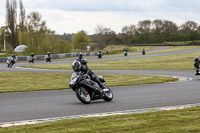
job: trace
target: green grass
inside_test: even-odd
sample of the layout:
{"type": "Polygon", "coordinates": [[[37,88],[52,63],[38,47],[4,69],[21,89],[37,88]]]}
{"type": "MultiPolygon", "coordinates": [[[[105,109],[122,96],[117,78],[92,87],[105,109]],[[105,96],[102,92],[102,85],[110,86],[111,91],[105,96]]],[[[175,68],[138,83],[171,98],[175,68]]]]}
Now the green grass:
{"type": "Polygon", "coordinates": [[[119,54],[124,52],[124,49],[127,49],[129,53],[130,52],[141,52],[143,48],[146,50],[150,50],[155,47],[158,47],[156,46],[132,46],[118,45],[110,45],[108,46],[104,49],[109,53],[107,54],[119,54]],[[110,49],[108,50],[105,49],[110,49]]]}
{"type": "Polygon", "coordinates": [[[166,44],[179,45],[187,45],[194,42],[200,42],[200,40],[196,40],[198,41],[186,41],[172,42],[163,42],[166,44]]]}
{"type": "MultiPolygon", "coordinates": [[[[146,70],[189,70],[194,69],[193,65],[194,57],[200,55],[200,52],[191,52],[193,53],[188,53],[173,55],[158,56],[152,57],[140,58],[132,59],[115,60],[96,62],[89,62],[88,65],[90,69],[95,70],[101,69],[102,70],[108,70],[106,69],[113,70],[146,70]]],[[[25,66],[28,67],[34,68],[49,69],[72,69],[70,63],[66,63],[68,64],[57,64],[41,65],[25,66]]]]}
{"type": "Polygon", "coordinates": [[[134,46],[130,46],[129,49],[130,52],[141,52],[143,49],[148,50],[152,50],[150,49],[154,48],[158,46],[136,46],[138,47],[134,46]]]}
{"type": "Polygon", "coordinates": [[[30,125],[20,126],[5,128],[0,128],[0,133],[39,133],[37,132],[46,133],[142,133],[146,132],[151,133],[158,133],[162,132],[169,133],[177,133],[200,132],[200,107],[195,107],[191,108],[177,110],[165,111],[157,112],[153,112],[138,114],[117,115],[113,116],[101,117],[85,118],[77,119],[65,120],[54,122],[49,122],[41,124],[30,125]]]}
{"type": "MultiPolygon", "coordinates": [[[[171,47],[167,49],[163,49],[154,51],[146,51],[146,54],[158,53],[167,52],[179,51],[193,49],[200,48],[200,46],[169,46],[171,47]]],[[[139,55],[142,53],[137,54],[139,53],[135,54],[128,54],[131,55],[139,55]]]]}
{"type": "Polygon", "coordinates": [[[167,52],[179,51],[193,49],[200,48],[200,46],[172,46],[168,49],[161,50],[152,52],[149,53],[154,53],[167,52]]]}
{"type": "MultiPolygon", "coordinates": [[[[45,73],[17,72],[0,72],[0,92],[14,92],[31,91],[52,90],[64,89],[68,89],[69,87],[69,80],[72,74],[68,73],[45,73]]],[[[128,75],[122,74],[124,75],[112,74],[101,74],[99,75],[103,75],[105,79],[108,86],[115,86],[136,85],[145,84],[160,83],[174,81],[178,80],[175,78],[161,76],[141,75],[128,75]]]]}
{"type": "MultiPolygon", "coordinates": [[[[157,48],[154,46],[137,46],[139,47],[134,46],[132,47],[138,49],[134,52],[140,52],[138,53],[134,53],[128,52],[128,56],[133,55],[139,55],[143,54],[141,52],[144,47],[145,50],[147,55],[148,54],[158,53],[167,52],[179,51],[186,50],[200,48],[200,46],[170,46],[170,47],[166,49],[162,49],[153,51],[148,51],[146,50],[151,50],[153,48],[157,48]]],[[[124,55],[121,51],[121,55],[115,55],[117,54],[113,55],[115,54],[111,55],[103,55],[103,58],[111,57],[115,57],[124,56],[124,55]]],[[[163,47],[161,46],[156,46],[159,47],[163,47]]]]}

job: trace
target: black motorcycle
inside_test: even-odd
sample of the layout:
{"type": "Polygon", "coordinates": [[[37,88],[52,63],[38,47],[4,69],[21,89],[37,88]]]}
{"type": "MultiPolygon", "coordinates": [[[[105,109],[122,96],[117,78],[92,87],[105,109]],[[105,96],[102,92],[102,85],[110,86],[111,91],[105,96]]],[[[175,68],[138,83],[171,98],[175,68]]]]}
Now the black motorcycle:
{"type": "Polygon", "coordinates": [[[200,71],[199,73],[200,69],[199,64],[194,64],[195,70],[196,70],[195,75],[200,75],[200,71]]]}
{"type": "Polygon", "coordinates": [[[98,53],[98,59],[101,59],[102,58],[102,54],[100,53],[98,53]]]}
{"type": "Polygon", "coordinates": [[[124,56],[127,56],[128,55],[128,51],[126,49],[124,52],[124,56]]]}
{"type": "Polygon", "coordinates": [[[98,84],[92,80],[91,80],[89,75],[85,74],[83,75],[81,74],[73,73],[70,80],[69,85],[76,94],[77,98],[83,103],[85,104],[89,104],[92,100],[104,99],[106,101],[111,101],[113,98],[113,94],[110,88],[105,85],[105,79],[104,81],[103,76],[98,76],[99,79],[102,83],[104,87],[104,89],[100,88],[98,84]],[[96,88],[101,89],[102,89],[101,94],[99,94],[94,91],[96,88]]]}
{"type": "Polygon", "coordinates": [[[15,63],[15,61],[14,57],[11,57],[11,58],[7,60],[7,67],[11,68],[15,63]]]}
{"type": "Polygon", "coordinates": [[[34,57],[30,57],[29,60],[29,64],[32,63],[34,63],[35,59],[34,57]]]}
{"type": "Polygon", "coordinates": [[[194,63],[194,67],[196,71],[195,74],[196,75],[200,75],[200,64],[199,57],[195,57],[194,63]]]}
{"type": "Polygon", "coordinates": [[[146,53],[144,49],[142,52],[142,55],[146,55],[144,54],[146,53]]]}
{"type": "Polygon", "coordinates": [[[51,57],[48,56],[46,59],[46,62],[51,62],[51,57]]]}

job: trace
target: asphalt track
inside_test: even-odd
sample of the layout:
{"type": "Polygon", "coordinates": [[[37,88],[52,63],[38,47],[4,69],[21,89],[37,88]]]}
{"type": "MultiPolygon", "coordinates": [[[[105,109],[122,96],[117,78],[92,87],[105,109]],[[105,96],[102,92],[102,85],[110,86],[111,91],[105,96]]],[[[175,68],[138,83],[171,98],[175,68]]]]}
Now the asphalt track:
{"type": "MultiPolygon", "coordinates": [[[[0,123],[7,122],[27,120],[49,118],[66,116],[86,114],[107,112],[138,109],[148,108],[169,106],[191,104],[200,103],[200,77],[194,75],[194,70],[108,70],[95,70],[94,73],[106,73],[129,74],[140,74],[163,75],[170,75],[188,77],[192,78],[192,80],[181,82],[142,85],[128,86],[111,87],[114,94],[114,99],[110,102],[105,102],[102,100],[95,101],[88,105],[84,105],[76,98],[75,93],[71,90],[60,90],[44,91],[26,92],[4,93],[0,93],[0,123]]],[[[71,73],[71,70],[53,70],[33,69],[29,69],[19,68],[17,67],[29,64],[26,62],[19,62],[13,66],[15,68],[7,68],[5,64],[0,64],[0,71],[27,72],[62,72],[71,73]]],[[[187,50],[181,51],[150,54],[144,55],[146,56],[139,55],[123,57],[113,57],[100,59],[88,59],[88,61],[93,61],[116,60],[128,58],[137,58],[167,55],[200,51],[200,49],[193,49],[191,50],[187,50]]],[[[70,63],[75,59],[71,58],[70,59],[56,60],[51,63],[70,63]]],[[[68,81],[63,78],[63,83],[68,85],[68,81]]],[[[42,62],[36,62],[37,65],[42,64],[47,64],[42,62]]]]}

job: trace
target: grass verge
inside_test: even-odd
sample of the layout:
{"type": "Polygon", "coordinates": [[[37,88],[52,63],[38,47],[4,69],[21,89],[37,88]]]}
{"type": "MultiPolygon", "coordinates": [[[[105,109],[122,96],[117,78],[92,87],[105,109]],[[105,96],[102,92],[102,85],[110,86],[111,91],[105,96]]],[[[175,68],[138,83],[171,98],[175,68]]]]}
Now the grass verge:
{"type": "Polygon", "coordinates": [[[168,49],[160,50],[159,51],[149,52],[150,53],[154,53],[167,52],[179,51],[193,49],[200,48],[200,46],[172,46],[168,49]]]}
{"type": "MultiPolygon", "coordinates": [[[[69,87],[69,80],[72,74],[68,73],[45,73],[17,72],[0,72],[0,84],[1,84],[0,88],[0,92],[14,92],[31,91],[52,90],[64,89],[68,89],[69,87]],[[17,79],[16,77],[17,74],[17,79]]],[[[108,86],[116,86],[135,85],[146,84],[161,83],[165,82],[176,81],[177,79],[175,78],[162,76],[144,75],[139,75],[111,74],[96,74],[99,75],[103,75],[105,79],[108,86]]]]}
{"type": "Polygon", "coordinates": [[[175,42],[164,42],[164,44],[175,45],[183,45],[196,44],[198,43],[199,45],[200,41],[200,40],[195,40],[197,41],[181,41],[177,42],[179,41],[175,42]]]}
{"type": "Polygon", "coordinates": [[[143,48],[146,50],[150,50],[155,47],[158,47],[156,46],[132,46],[118,45],[111,45],[107,46],[107,47],[103,49],[103,51],[107,51],[108,54],[119,54],[124,52],[124,49],[127,49],[129,53],[130,52],[141,52],[143,48]]]}
{"type": "Polygon", "coordinates": [[[178,133],[189,132],[200,132],[200,107],[194,107],[178,110],[165,111],[157,112],[153,112],[138,114],[117,115],[113,116],[101,117],[86,118],[66,120],[33,125],[19,126],[7,128],[0,128],[0,133],[8,133],[12,132],[19,133],[34,133],[38,132],[47,133],[74,133],[127,133],[142,133],[146,132],[151,133],[165,132],[169,133],[174,132],[178,133]]]}
{"type": "MultiPolygon", "coordinates": [[[[115,60],[96,62],[89,62],[88,65],[90,69],[95,70],[100,70],[98,69],[105,70],[150,70],[189,70],[194,69],[193,62],[194,64],[194,57],[200,55],[200,52],[191,52],[193,53],[188,53],[173,55],[158,56],[152,57],[147,57],[132,59],[115,60]]],[[[41,65],[25,66],[28,67],[32,68],[49,69],[71,69],[71,64],[69,63],[67,64],[55,64],[41,65]]]]}
{"type": "MultiPolygon", "coordinates": [[[[162,46],[155,46],[157,47],[153,46],[152,47],[150,46],[139,46],[135,47],[137,46],[133,46],[128,48],[132,49],[134,50],[130,52],[129,50],[128,55],[140,55],[143,48],[145,49],[147,55],[148,54],[156,53],[167,52],[179,51],[186,50],[200,48],[200,46],[170,46],[170,47],[166,49],[162,49],[162,46]],[[130,53],[132,52],[141,52],[139,53],[130,53]],[[152,50],[151,49],[154,51],[149,51],[147,50],[152,50]],[[154,48],[154,50],[152,49],[154,48]]],[[[116,57],[120,55],[111,55],[113,56],[104,55],[104,57],[116,57]]],[[[121,51],[121,55],[123,56],[123,54],[121,51]]]]}

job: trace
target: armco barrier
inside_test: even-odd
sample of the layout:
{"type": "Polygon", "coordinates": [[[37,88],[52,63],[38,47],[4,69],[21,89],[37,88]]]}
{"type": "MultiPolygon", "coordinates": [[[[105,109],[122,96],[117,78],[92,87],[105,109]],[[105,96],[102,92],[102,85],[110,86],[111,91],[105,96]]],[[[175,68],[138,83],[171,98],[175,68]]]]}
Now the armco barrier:
{"type": "Polygon", "coordinates": [[[59,58],[64,58],[65,56],[65,54],[59,54],[59,58]]]}
{"type": "Polygon", "coordinates": [[[66,52],[65,57],[69,57],[73,55],[71,53],[67,53],[66,52]]]}
{"type": "Polygon", "coordinates": [[[59,58],[59,54],[53,54],[51,55],[52,59],[58,59],[59,58]]]}
{"type": "MultiPolygon", "coordinates": [[[[53,54],[51,55],[52,59],[64,58],[67,57],[77,56],[80,54],[78,53],[64,53],[62,54],[53,54]]],[[[16,60],[17,59],[19,61],[24,61],[29,59],[29,56],[17,56],[16,60]]],[[[86,52],[82,54],[85,56],[97,56],[98,54],[99,53],[93,52],[89,53],[91,52],[86,52]]],[[[46,55],[39,55],[35,56],[35,59],[38,60],[46,60],[44,59],[48,56],[46,55]]],[[[6,62],[8,58],[11,58],[9,57],[0,57],[0,62],[6,62]]],[[[102,52],[102,54],[107,54],[104,52],[102,52]]]]}
{"type": "Polygon", "coordinates": [[[0,62],[6,62],[8,58],[6,57],[1,57],[0,60],[0,62]]]}
{"type": "Polygon", "coordinates": [[[21,61],[26,60],[27,60],[28,57],[26,56],[17,56],[17,60],[21,61]]]}
{"type": "Polygon", "coordinates": [[[45,55],[38,55],[37,57],[36,55],[36,60],[44,60],[45,59],[45,55]]]}
{"type": "Polygon", "coordinates": [[[90,53],[86,53],[86,56],[90,56],[90,53]]]}

